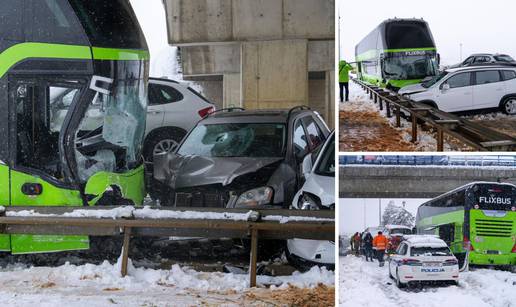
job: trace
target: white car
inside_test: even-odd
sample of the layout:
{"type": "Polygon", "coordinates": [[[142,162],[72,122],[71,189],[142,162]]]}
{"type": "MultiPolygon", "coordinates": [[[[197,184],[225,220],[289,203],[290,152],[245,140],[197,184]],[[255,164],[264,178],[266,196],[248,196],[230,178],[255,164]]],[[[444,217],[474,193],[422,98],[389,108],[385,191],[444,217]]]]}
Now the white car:
{"type": "MultiPolygon", "coordinates": [[[[333,131],[327,139],[316,158],[315,163],[311,163],[313,158],[310,154],[304,158],[302,167],[303,171],[303,175],[306,180],[303,186],[294,196],[291,209],[312,210],[334,210],[335,204],[334,194],[335,188],[335,134],[333,131]]],[[[315,265],[320,265],[333,269],[335,265],[335,241],[308,240],[304,239],[292,239],[287,241],[287,256],[290,262],[301,268],[308,269],[315,265]]]]}
{"type": "Polygon", "coordinates": [[[183,138],[197,123],[201,119],[215,110],[214,105],[204,97],[186,84],[180,83],[176,81],[166,79],[150,78],[148,86],[148,104],[145,141],[143,154],[146,161],[152,161],[154,154],[173,151],[183,138]]]}
{"type": "Polygon", "coordinates": [[[444,241],[433,235],[407,235],[398,247],[395,254],[390,257],[389,262],[389,276],[395,279],[398,287],[401,288],[412,282],[423,281],[448,281],[458,285],[459,279],[459,270],[458,261],[444,241]]]}
{"type": "Polygon", "coordinates": [[[497,108],[501,109],[504,113],[512,115],[516,114],[516,67],[504,66],[482,66],[478,67],[467,67],[448,69],[429,80],[421,83],[407,86],[400,89],[399,94],[407,94],[412,100],[425,103],[446,112],[456,112],[483,109],[497,108]]]}

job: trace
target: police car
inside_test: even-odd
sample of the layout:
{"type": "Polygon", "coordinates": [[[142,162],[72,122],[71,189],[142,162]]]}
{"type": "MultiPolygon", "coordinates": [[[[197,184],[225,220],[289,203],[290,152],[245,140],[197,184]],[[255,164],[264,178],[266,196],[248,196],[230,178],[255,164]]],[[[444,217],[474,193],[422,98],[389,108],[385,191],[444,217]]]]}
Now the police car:
{"type": "Polygon", "coordinates": [[[395,254],[390,257],[389,262],[389,274],[391,278],[395,279],[398,287],[401,288],[412,282],[431,281],[449,281],[458,286],[459,278],[459,270],[458,261],[445,242],[436,236],[428,235],[406,235],[398,247],[395,254]]]}

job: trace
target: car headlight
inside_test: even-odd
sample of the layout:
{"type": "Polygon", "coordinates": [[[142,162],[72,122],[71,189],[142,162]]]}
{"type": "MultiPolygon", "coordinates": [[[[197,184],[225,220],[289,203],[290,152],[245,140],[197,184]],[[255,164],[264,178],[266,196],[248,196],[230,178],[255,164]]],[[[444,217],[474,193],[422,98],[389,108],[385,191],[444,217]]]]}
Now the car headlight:
{"type": "Polygon", "coordinates": [[[252,189],[241,194],[237,200],[234,208],[250,208],[262,205],[266,205],[271,203],[272,198],[273,194],[273,189],[270,187],[262,187],[258,188],[252,189]]]}
{"type": "Polygon", "coordinates": [[[300,199],[299,202],[300,206],[299,206],[301,210],[318,210],[320,209],[319,205],[313,198],[306,194],[303,194],[300,199]]]}

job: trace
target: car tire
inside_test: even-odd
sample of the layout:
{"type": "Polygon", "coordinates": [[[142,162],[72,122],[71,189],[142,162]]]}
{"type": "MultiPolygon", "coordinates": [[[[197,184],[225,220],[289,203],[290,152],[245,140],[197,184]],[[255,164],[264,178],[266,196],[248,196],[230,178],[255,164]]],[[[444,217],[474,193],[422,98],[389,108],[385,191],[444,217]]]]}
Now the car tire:
{"type": "Polygon", "coordinates": [[[154,154],[161,152],[171,152],[176,149],[179,144],[184,136],[185,135],[177,132],[178,131],[165,130],[161,130],[151,135],[146,141],[143,151],[143,155],[146,162],[152,162],[154,154]]]}
{"type": "Polygon", "coordinates": [[[453,285],[458,286],[460,285],[459,281],[453,281],[453,285]]]}
{"type": "Polygon", "coordinates": [[[501,111],[506,114],[511,115],[515,115],[516,113],[516,96],[511,96],[506,98],[505,98],[501,104],[501,111]]]}
{"type": "Polygon", "coordinates": [[[405,284],[400,281],[399,274],[398,270],[396,270],[396,286],[401,289],[404,288],[405,288],[406,284],[405,284]]]}

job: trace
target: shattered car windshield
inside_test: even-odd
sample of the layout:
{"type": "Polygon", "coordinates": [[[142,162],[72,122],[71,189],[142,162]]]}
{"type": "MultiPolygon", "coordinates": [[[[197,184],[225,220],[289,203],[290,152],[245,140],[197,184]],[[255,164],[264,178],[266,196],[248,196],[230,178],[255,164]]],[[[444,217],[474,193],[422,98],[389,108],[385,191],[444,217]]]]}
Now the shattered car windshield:
{"type": "Polygon", "coordinates": [[[425,55],[421,56],[390,57],[385,59],[383,72],[386,78],[396,80],[401,80],[422,79],[429,76],[435,76],[437,71],[437,63],[436,58],[425,55]]]}
{"type": "Polygon", "coordinates": [[[96,93],[87,110],[76,134],[76,150],[77,164],[80,180],[87,180],[90,176],[99,171],[116,172],[130,169],[138,163],[145,127],[147,96],[143,80],[120,80],[109,95],[96,93]]]}
{"type": "Polygon", "coordinates": [[[225,123],[223,124],[216,124],[200,125],[194,128],[177,153],[184,156],[189,155],[195,155],[207,157],[281,157],[283,154],[286,136],[285,124],[269,123],[225,123]]]}
{"type": "Polygon", "coordinates": [[[411,256],[450,256],[451,254],[450,249],[447,247],[412,247],[411,250],[411,256]]]}

